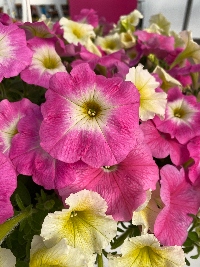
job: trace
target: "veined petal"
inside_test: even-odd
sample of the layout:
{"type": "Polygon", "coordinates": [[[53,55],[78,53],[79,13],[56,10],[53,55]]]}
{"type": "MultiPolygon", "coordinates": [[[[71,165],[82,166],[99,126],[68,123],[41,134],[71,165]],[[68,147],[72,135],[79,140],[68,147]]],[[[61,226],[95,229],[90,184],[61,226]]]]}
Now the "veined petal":
{"type": "Polygon", "coordinates": [[[41,235],[44,239],[45,243],[48,247],[54,245],[60,241],[61,239],[66,238],[67,242],[70,246],[78,248],[86,255],[91,255],[96,252],[96,253],[101,254],[102,249],[105,248],[116,234],[117,224],[112,218],[111,216],[106,216],[105,214],[106,202],[95,192],[84,190],[72,195],[67,199],[66,198],[66,203],[70,203],[70,208],[67,210],[58,211],[52,214],[48,214],[44,221],[42,226],[41,235]]]}
{"type": "Polygon", "coordinates": [[[30,257],[30,267],[37,267],[42,266],[40,267],[46,266],[44,267],[51,266],[58,266],[83,267],[87,267],[87,262],[83,255],[79,250],[79,249],[68,246],[66,240],[62,239],[59,243],[52,247],[48,248],[45,245],[41,236],[34,236],[31,244],[30,257]]]}
{"type": "Polygon", "coordinates": [[[139,236],[131,238],[125,241],[121,248],[122,253],[122,257],[118,257],[110,256],[109,261],[109,267],[145,267],[149,266],[154,267],[161,267],[165,266],[170,267],[183,267],[185,264],[185,258],[184,253],[181,247],[176,246],[172,247],[161,247],[157,239],[152,235],[147,234],[145,235],[139,236]]]}

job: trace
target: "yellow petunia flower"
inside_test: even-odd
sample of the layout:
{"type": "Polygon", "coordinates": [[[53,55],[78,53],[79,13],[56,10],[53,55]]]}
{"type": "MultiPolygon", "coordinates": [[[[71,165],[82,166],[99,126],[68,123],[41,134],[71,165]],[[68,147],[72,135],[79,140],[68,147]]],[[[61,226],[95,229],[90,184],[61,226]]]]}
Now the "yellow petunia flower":
{"type": "Polygon", "coordinates": [[[73,247],[79,248],[85,255],[91,255],[95,253],[101,254],[103,248],[105,248],[115,236],[117,232],[117,223],[113,220],[112,216],[107,216],[105,213],[107,209],[107,205],[105,201],[98,193],[87,190],[83,190],[75,194],[71,194],[66,200],[66,204],[70,206],[70,209],[65,209],[48,214],[44,221],[41,231],[41,235],[44,239],[45,245],[52,246],[58,243],[61,239],[66,238],[67,244],[73,247]]]}
{"type": "Polygon", "coordinates": [[[79,43],[83,45],[85,45],[87,42],[89,38],[94,38],[95,36],[94,30],[92,25],[76,22],[63,17],[63,18],[60,19],[59,23],[64,31],[64,36],[63,34],[64,39],[66,39],[68,43],[71,43],[76,45],[79,43]]]}
{"type": "Polygon", "coordinates": [[[164,92],[156,92],[155,89],[159,87],[159,82],[157,82],[155,78],[146,70],[143,69],[143,65],[139,64],[135,69],[135,67],[129,68],[129,72],[126,76],[126,81],[130,81],[135,85],[138,90],[140,94],[140,99],[139,116],[142,121],[145,121],[149,119],[152,119],[156,114],[160,116],[160,117],[164,117],[167,100],[167,94],[164,92]]]}
{"type": "Polygon", "coordinates": [[[165,267],[163,266],[172,267],[183,267],[185,264],[185,258],[184,253],[181,247],[179,246],[160,247],[159,241],[155,237],[154,235],[150,234],[145,234],[145,235],[134,237],[129,239],[125,241],[121,248],[122,253],[122,257],[118,257],[112,256],[109,257],[109,262],[108,266],[111,267],[165,267]]]}
{"type": "Polygon", "coordinates": [[[38,236],[34,236],[31,244],[30,257],[30,262],[29,266],[32,267],[48,267],[53,266],[62,267],[66,266],[75,267],[86,267],[88,266],[87,262],[85,258],[80,252],[78,249],[68,246],[65,239],[62,239],[59,243],[54,246],[50,248],[47,248],[44,243],[42,237],[38,236]]]}

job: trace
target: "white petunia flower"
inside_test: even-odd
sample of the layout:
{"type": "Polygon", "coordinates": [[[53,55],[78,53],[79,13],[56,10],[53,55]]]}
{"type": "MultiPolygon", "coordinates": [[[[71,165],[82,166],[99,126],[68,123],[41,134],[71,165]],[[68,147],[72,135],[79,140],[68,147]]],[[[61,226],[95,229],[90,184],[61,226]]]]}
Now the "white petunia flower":
{"type": "Polygon", "coordinates": [[[167,247],[167,246],[160,247],[159,241],[151,234],[146,234],[144,235],[130,238],[129,240],[125,240],[121,248],[122,257],[118,257],[112,256],[109,257],[109,267],[165,267],[163,266],[170,267],[183,267],[185,264],[185,258],[183,250],[180,246],[171,246],[167,247]]]}
{"type": "Polygon", "coordinates": [[[140,99],[139,116],[142,121],[145,121],[149,119],[152,119],[156,114],[160,116],[160,117],[164,117],[167,100],[167,94],[164,92],[156,92],[155,90],[160,84],[156,80],[148,71],[143,69],[143,65],[139,64],[135,69],[135,67],[129,68],[129,72],[126,76],[126,81],[130,81],[135,85],[138,90],[140,94],[140,99]]]}
{"type": "Polygon", "coordinates": [[[59,23],[64,31],[64,38],[66,39],[68,43],[71,43],[76,45],[79,43],[83,45],[85,45],[87,42],[89,38],[94,38],[95,36],[94,30],[92,25],[76,22],[63,17],[63,18],[60,19],[59,23]]]}
{"type": "Polygon", "coordinates": [[[66,200],[66,202],[70,207],[69,209],[65,209],[48,214],[44,220],[41,231],[41,235],[44,239],[45,245],[50,247],[58,243],[61,239],[66,238],[68,245],[78,248],[82,251],[85,255],[90,256],[94,253],[101,254],[103,248],[107,246],[117,233],[117,222],[114,221],[111,216],[107,216],[105,213],[107,209],[107,205],[105,201],[98,193],[87,190],[83,190],[75,194],[71,194],[66,200]]]}

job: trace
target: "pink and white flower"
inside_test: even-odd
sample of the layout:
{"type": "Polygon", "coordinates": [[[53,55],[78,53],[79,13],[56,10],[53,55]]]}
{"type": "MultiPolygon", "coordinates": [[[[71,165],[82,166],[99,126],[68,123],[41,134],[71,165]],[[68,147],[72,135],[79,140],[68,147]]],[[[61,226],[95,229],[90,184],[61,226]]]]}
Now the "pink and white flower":
{"type": "Polygon", "coordinates": [[[54,74],[58,72],[66,72],[66,69],[62,62],[60,57],[56,52],[54,42],[53,40],[43,39],[37,38],[33,38],[28,42],[30,48],[33,52],[33,57],[30,66],[21,72],[21,79],[30,84],[33,84],[38,85],[44,87],[48,89],[49,87],[49,81],[50,79],[53,75],[54,74]]]}
{"type": "Polygon", "coordinates": [[[18,133],[13,137],[12,144],[10,152],[10,157],[17,170],[20,174],[32,176],[34,182],[42,186],[47,189],[56,189],[64,187],[71,183],[75,179],[72,173],[70,164],[65,163],[60,161],[53,158],[45,151],[41,148],[40,143],[39,131],[41,123],[43,118],[40,111],[39,106],[38,109],[34,110],[20,120],[17,126],[18,133]]]}
{"type": "Polygon", "coordinates": [[[139,94],[133,84],[129,82],[125,82],[120,78],[106,78],[100,75],[96,75],[90,68],[88,64],[80,64],[71,71],[71,75],[64,73],[58,73],[53,76],[50,81],[50,87],[46,94],[46,101],[41,108],[44,119],[41,125],[40,134],[42,147],[55,158],[68,163],[72,163],[81,160],[90,165],[97,168],[103,166],[111,166],[116,164],[123,160],[131,150],[135,140],[133,133],[138,128],[139,122],[138,112],[139,106],[139,94]]]}
{"type": "Polygon", "coordinates": [[[1,101],[0,104],[0,151],[4,154],[8,156],[9,156],[9,153],[12,142],[12,138],[18,133],[17,126],[17,125],[21,118],[25,116],[29,111],[33,109],[34,110],[38,108],[39,107],[35,104],[34,104],[24,97],[23,99],[17,102],[10,102],[6,99],[1,101]]]}
{"type": "Polygon", "coordinates": [[[150,189],[150,188],[154,190],[159,177],[158,168],[154,161],[148,148],[143,142],[143,138],[140,136],[137,140],[131,151],[123,161],[115,165],[96,168],[91,167],[81,162],[75,163],[75,172],[76,180],[70,185],[58,191],[64,200],[72,193],[77,192],[83,189],[86,189],[94,191],[98,193],[107,201],[108,207],[107,214],[112,215],[115,220],[122,221],[128,221],[132,218],[132,214],[146,199],[146,190],[150,189]]]}
{"type": "Polygon", "coordinates": [[[200,105],[194,96],[183,95],[179,88],[173,88],[168,91],[168,101],[165,113],[165,119],[161,121],[158,117],[154,121],[158,130],[165,133],[169,133],[172,138],[176,138],[181,144],[185,144],[192,138],[200,134],[200,105]]]}
{"type": "Polygon", "coordinates": [[[0,78],[0,82],[2,81],[5,76],[5,78],[9,78],[15,76],[16,76],[26,67],[30,64],[32,56],[32,54],[31,50],[27,47],[25,34],[23,30],[18,28],[15,24],[11,24],[7,26],[4,26],[1,22],[0,25],[0,78]]]}
{"type": "Polygon", "coordinates": [[[4,223],[7,219],[13,216],[14,212],[13,207],[10,201],[10,198],[17,186],[17,175],[13,165],[9,159],[4,155],[0,152],[0,185],[1,183],[0,192],[0,211],[1,209],[0,216],[0,224],[4,223]]]}

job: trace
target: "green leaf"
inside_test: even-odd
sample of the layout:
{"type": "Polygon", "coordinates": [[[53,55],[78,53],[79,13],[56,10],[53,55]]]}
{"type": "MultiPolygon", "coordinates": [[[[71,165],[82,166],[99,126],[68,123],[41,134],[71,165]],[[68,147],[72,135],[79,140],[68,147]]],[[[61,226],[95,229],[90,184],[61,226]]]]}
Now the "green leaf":
{"type": "Polygon", "coordinates": [[[192,241],[198,241],[199,239],[198,234],[195,232],[190,232],[189,231],[188,236],[192,241]]]}
{"type": "Polygon", "coordinates": [[[28,208],[27,208],[17,215],[8,220],[2,224],[0,226],[0,244],[2,244],[2,243],[7,236],[8,235],[10,234],[21,221],[25,219],[32,214],[32,209],[30,205],[28,208]]]}
{"type": "Polygon", "coordinates": [[[190,262],[186,259],[188,258],[185,258],[186,265],[189,266],[190,266],[190,262]]]}

